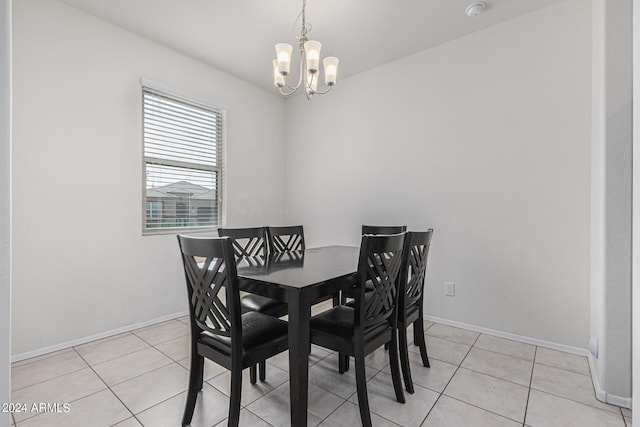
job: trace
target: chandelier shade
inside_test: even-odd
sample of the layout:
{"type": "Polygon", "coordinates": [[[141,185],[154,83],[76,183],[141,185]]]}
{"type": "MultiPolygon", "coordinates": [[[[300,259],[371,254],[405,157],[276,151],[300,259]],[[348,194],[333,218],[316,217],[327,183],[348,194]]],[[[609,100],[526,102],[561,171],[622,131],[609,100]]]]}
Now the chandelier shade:
{"type": "Polygon", "coordinates": [[[298,37],[299,65],[298,84],[292,85],[289,80],[293,48],[291,44],[283,43],[275,44],[276,57],[273,61],[273,68],[274,84],[282,95],[288,96],[296,92],[302,86],[309,101],[313,95],[327,93],[335,84],[337,80],[337,71],[339,63],[339,59],[335,57],[327,57],[322,60],[324,75],[324,83],[326,87],[322,91],[318,91],[318,81],[320,77],[320,64],[322,44],[318,41],[308,39],[307,34],[312,27],[306,23],[306,0],[303,0],[303,7],[300,13],[301,21],[301,29],[298,37]]]}
{"type": "Polygon", "coordinates": [[[284,76],[288,75],[290,68],[290,64],[292,52],[292,46],[288,44],[284,43],[279,43],[274,47],[276,47],[277,63],[277,71],[284,76]]]}

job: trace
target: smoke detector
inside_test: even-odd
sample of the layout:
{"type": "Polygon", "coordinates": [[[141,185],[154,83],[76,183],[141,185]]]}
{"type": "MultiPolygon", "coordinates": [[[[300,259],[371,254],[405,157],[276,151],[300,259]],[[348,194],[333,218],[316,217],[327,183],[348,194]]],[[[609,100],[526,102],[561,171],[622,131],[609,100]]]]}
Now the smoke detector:
{"type": "Polygon", "coordinates": [[[484,10],[486,6],[485,2],[479,1],[481,2],[476,2],[471,4],[466,7],[465,11],[468,16],[471,17],[477,16],[481,14],[484,10]]]}

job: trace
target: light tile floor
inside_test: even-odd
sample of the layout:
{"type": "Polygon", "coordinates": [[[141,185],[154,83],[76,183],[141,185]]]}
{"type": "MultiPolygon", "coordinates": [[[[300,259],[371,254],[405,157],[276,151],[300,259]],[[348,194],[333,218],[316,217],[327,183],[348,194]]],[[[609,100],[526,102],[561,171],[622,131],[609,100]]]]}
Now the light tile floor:
{"type": "MultiPolygon", "coordinates": [[[[387,353],[381,349],[367,357],[368,394],[374,426],[484,427],[516,426],[543,427],[565,426],[596,427],[631,427],[631,411],[599,402],[595,398],[586,358],[439,324],[424,322],[431,368],[423,368],[417,347],[410,345],[415,394],[406,396],[406,405],[395,402],[387,353]]],[[[188,318],[182,318],[12,364],[12,401],[27,411],[14,412],[12,425],[20,427],[37,426],[81,426],[156,427],[180,425],[188,376],[188,318]],[[38,406],[32,411],[33,404],[48,403],[49,407],[38,406]]],[[[360,422],[353,369],[343,375],[338,374],[336,354],[313,345],[310,360],[309,409],[309,426],[359,426],[360,422]]],[[[269,360],[266,382],[250,385],[247,373],[243,376],[241,426],[289,426],[288,355],[284,353],[269,360]]],[[[212,362],[206,363],[204,388],[198,399],[192,426],[226,426],[230,373],[212,362]]]]}

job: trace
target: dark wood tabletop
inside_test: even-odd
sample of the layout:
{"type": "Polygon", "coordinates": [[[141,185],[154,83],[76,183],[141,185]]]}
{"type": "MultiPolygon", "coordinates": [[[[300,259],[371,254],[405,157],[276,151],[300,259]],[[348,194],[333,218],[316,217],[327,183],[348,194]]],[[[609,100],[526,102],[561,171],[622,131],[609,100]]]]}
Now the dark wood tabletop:
{"type": "Polygon", "coordinates": [[[329,298],[350,285],[357,270],[359,247],[337,246],[318,247],[299,252],[291,252],[280,254],[272,254],[265,258],[259,257],[246,259],[238,262],[237,270],[239,278],[239,285],[241,290],[288,302],[289,306],[288,322],[289,342],[291,425],[298,427],[307,427],[309,332],[309,320],[311,313],[311,305],[321,300],[329,298]]]}

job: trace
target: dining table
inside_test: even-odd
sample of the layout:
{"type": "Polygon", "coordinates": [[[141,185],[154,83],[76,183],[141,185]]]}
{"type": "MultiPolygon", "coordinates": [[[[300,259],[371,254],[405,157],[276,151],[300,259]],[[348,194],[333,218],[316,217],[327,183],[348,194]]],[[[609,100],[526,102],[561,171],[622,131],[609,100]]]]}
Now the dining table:
{"type": "Polygon", "coordinates": [[[310,347],[310,329],[311,305],[332,298],[336,298],[339,292],[353,285],[358,264],[359,248],[348,246],[326,246],[297,251],[270,254],[264,257],[254,257],[238,260],[237,269],[240,290],[264,296],[288,303],[288,324],[290,403],[291,427],[307,427],[309,357],[310,347]]]}

